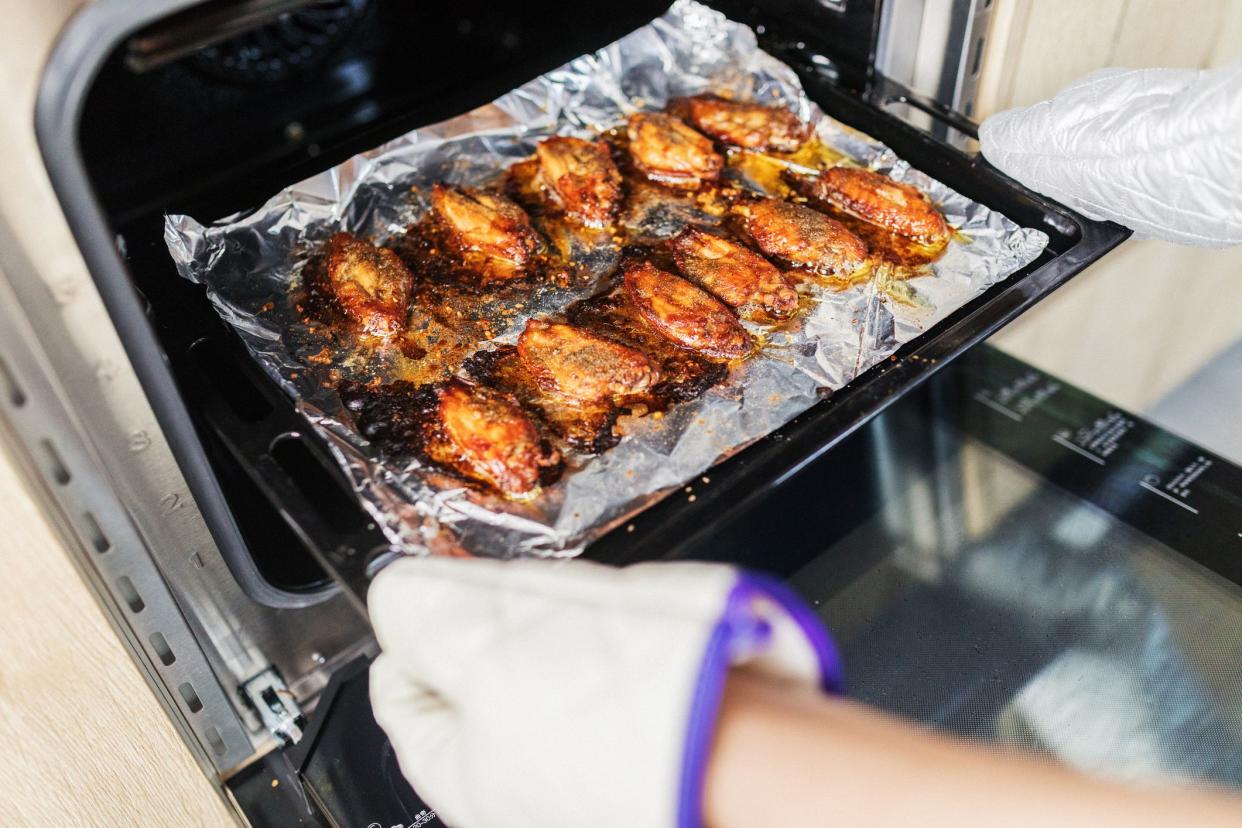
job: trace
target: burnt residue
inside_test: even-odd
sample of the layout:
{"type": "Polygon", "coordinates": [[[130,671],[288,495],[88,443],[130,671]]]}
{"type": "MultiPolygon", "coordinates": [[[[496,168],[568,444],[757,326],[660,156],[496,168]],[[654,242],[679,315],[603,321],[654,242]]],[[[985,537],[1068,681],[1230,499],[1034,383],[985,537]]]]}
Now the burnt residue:
{"type": "Polygon", "coordinates": [[[425,435],[425,424],[434,416],[438,403],[432,385],[398,381],[379,386],[355,381],[345,381],[338,388],[338,392],[359,433],[387,456],[396,460],[425,459],[422,454],[425,435]]]}

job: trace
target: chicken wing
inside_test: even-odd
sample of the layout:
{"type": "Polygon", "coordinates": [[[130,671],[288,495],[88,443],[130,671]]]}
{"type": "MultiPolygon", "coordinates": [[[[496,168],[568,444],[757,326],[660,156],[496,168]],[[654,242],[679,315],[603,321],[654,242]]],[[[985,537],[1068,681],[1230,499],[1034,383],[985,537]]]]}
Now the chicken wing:
{"type": "Polygon", "coordinates": [[[751,103],[733,102],[709,94],[672,101],[669,110],[682,116],[699,131],[721,142],[749,149],[790,153],[795,152],[802,147],[811,135],[811,126],[786,109],[751,103]]]}
{"type": "Polygon", "coordinates": [[[509,279],[522,275],[539,249],[539,240],[525,212],[513,202],[501,195],[473,188],[436,184],[432,191],[431,202],[449,247],[460,257],[464,265],[487,279],[509,279]]]}
{"type": "Polygon", "coordinates": [[[814,177],[792,176],[787,179],[798,192],[812,201],[833,208],[897,234],[931,247],[943,247],[950,239],[950,230],[944,218],[924,193],[915,187],[869,170],[846,167],[831,167],[814,177]]]}
{"type": "Polygon", "coordinates": [[[850,275],[865,263],[868,252],[867,245],[840,223],[809,207],[776,199],[765,199],[739,207],[745,229],[762,252],[795,266],[823,274],[850,275]]]}
{"type": "Polygon", "coordinates": [[[637,113],[630,117],[627,129],[630,155],[636,168],[650,179],[674,187],[696,189],[704,182],[714,181],[719,177],[723,164],[723,158],[715,152],[711,141],[678,119],[662,113],[637,113]]]}
{"type": "Polygon", "coordinates": [[[642,352],[568,324],[552,323],[531,319],[517,342],[517,353],[542,389],[582,402],[593,402],[612,399],[619,402],[648,391],[659,379],[659,370],[642,352]]]}
{"type": "Polygon", "coordinates": [[[612,293],[579,302],[569,308],[567,314],[573,325],[635,348],[657,364],[660,379],[642,402],[649,410],[662,410],[674,403],[694,399],[708,388],[722,381],[727,374],[727,365],[681,347],[668,339],[645,320],[622,288],[612,293]]]}
{"type": "Polygon", "coordinates": [[[335,304],[360,332],[388,338],[399,332],[405,325],[413,276],[397,255],[387,248],[379,248],[346,232],[338,232],[329,239],[326,251],[325,286],[335,304]]]}
{"type": "Polygon", "coordinates": [[[593,142],[574,137],[556,136],[540,142],[536,149],[539,166],[538,179],[565,213],[587,225],[600,227],[612,224],[621,200],[621,176],[613,162],[607,145],[601,141],[593,142]]]}
{"type": "Polygon", "coordinates": [[[429,430],[424,448],[430,459],[465,476],[485,483],[510,496],[526,494],[537,487],[546,469],[559,467],[559,454],[550,448],[534,424],[511,395],[481,386],[469,385],[454,378],[436,390],[438,405],[437,428],[429,430]]]}
{"type": "Polygon", "coordinates": [[[524,405],[538,413],[541,421],[570,447],[577,451],[593,454],[602,452],[615,445],[621,437],[613,430],[618,417],[624,412],[622,406],[610,399],[582,400],[571,398],[555,389],[549,390],[514,346],[502,346],[480,351],[466,361],[465,367],[469,374],[480,382],[514,395],[524,405]]]}
{"type": "Polygon", "coordinates": [[[734,308],[756,306],[776,317],[788,317],[798,308],[797,292],[777,268],[761,256],[739,243],[696,227],[688,227],[670,241],[675,261],[684,275],[734,308]]]}
{"type": "Polygon", "coordinates": [[[727,306],[686,280],[662,270],[646,261],[626,267],[622,288],[643,319],[667,339],[678,345],[709,357],[721,359],[743,358],[752,352],[755,343],[727,306]]]}
{"type": "Polygon", "coordinates": [[[340,390],[348,408],[354,415],[361,433],[379,447],[398,456],[413,454],[459,476],[485,485],[514,498],[530,494],[542,483],[552,482],[561,471],[561,459],[514,397],[507,393],[453,378],[444,382],[420,386],[401,381],[374,390],[356,382],[344,385],[340,390]]]}

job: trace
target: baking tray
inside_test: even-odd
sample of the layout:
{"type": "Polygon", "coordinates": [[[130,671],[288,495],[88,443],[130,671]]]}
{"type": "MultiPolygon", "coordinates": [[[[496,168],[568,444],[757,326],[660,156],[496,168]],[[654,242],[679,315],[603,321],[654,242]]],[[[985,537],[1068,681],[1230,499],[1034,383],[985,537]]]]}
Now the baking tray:
{"type": "MultiPolygon", "coordinates": [[[[1116,229],[1097,227],[1032,198],[1029,211],[1042,210],[1041,223],[1022,217],[1012,208],[1023,201],[978,162],[914,133],[907,135],[912,143],[904,146],[893,136],[907,132],[891,124],[888,116],[826,84],[818,85],[803,77],[809,93],[827,112],[888,144],[915,166],[962,190],[962,181],[996,185],[998,200],[979,199],[1026,225],[1040,227],[1057,239],[1034,265],[970,303],[919,340],[759,442],[721,464],[587,548],[588,557],[613,562],[659,557],[664,549],[670,553],[711,526],[713,517],[739,508],[832,447],[867,420],[911,390],[954,357],[1007,322],[1111,246],[1105,240],[1123,237],[1116,229]]],[[[370,573],[386,545],[361,550],[346,543],[318,549],[324,564],[361,600],[370,573]]],[[[302,517],[309,538],[325,538],[322,511],[313,509],[302,517]]],[[[266,480],[272,494],[288,503],[288,480],[266,480]]],[[[243,459],[259,446],[238,447],[237,456],[243,459]]],[[[237,437],[222,433],[222,439],[236,441],[237,437]]]]}
{"type": "MultiPolygon", "coordinates": [[[[673,494],[588,547],[586,557],[618,563],[675,549],[721,514],[757,496],[821,454],[972,345],[1011,320],[1124,239],[1128,232],[1115,225],[1089,221],[1014,184],[980,159],[958,151],[890,115],[884,107],[903,102],[928,110],[934,107],[878,76],[859,86],[846,84],[832,62],[798,37],[799,30],[774,18],[766,22],[726,3],[717,3],[734,19],[760,29],[760,46],[795,69],[808,95],[830,115],[888,145],[913,166],[1023,225],[1048,233],[1049,245],[1035,262],[968,303],[910,345],[765,438],[711,470],[706,479],[673,494]]],[[[221,484],[216,492],[237,524],[251,523],[247,555],[258,537],[274,561],[300,561],[301,576],[280,584],[260,567],[266,594],[274,588],[305,598],[329,596],[340,583],[362,610],[366,586],[389,547],[361,509],[325,447],[275,386],[260,373],[235,335],[200,312],[206,305],[200,290],[191,285],[161,286],[160,309],[170,306],[167,294],[179,293],[196,318],[192,326],[180,320],[168,351],[221,484]]],[[[148,230],[134,229],[131,258],[148,258],[147,267],[170,272],[166,259],[158,267],[150,258],[165,254],[148,230]]],[[[970,132],[974,127],[958,118],[933,110],[959,131],[970,132]]]]}

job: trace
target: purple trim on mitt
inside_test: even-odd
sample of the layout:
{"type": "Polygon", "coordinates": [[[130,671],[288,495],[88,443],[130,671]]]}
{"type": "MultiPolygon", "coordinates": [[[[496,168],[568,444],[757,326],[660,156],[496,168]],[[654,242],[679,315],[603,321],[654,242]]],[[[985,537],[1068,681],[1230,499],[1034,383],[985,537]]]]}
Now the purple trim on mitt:
{"type": "Polygon", "coordinates": [[[772,628],[768,621],[756,613],[753,604],[755,598],[763,597],[777,604],[799,627],[817,657],[821,688],[830,693],[840,694],[843,688],[841,660],[834,642],[812,609],[787,586],[769,577],[742,572],[728,596],[722,613],[707,644],[692,700],[683,755],[678,821],[679,828],[702,828],[702,806],[707,766],[725,683],[731,665],[745,656],[766,650],[771,644],[772,628]]]}
{"type": "Polygon", "coordinates": [[[820,670],[820,688],[833,695],[844,694],[843,663],[835,642],[815,611],[788,585],[769,576],[748,572],[744,577],[751,581],[758,590],[782,607],[800,628],[816,655],[820,670]]]}

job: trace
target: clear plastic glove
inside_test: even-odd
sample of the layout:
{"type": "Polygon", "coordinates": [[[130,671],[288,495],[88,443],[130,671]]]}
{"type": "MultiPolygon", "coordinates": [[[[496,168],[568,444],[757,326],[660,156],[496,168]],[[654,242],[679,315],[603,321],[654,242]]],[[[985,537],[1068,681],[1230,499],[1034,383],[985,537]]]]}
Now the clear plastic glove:
{"type": "Polygon", "coordinates": [[[739,665],[781,681],[839,691],[840,670],[837,652],[814,614],[782,585],[720,564],[657,563],[618,569],[588,562],[500,561],[442,558],[408,558],[393,563],[376,577],[368,597],[371,617],[382,651],[371,670],[371,695],[376,719],[390,737],[402,770],[421,797],[455,828],[701,826],[702,788],[722,691],[730,668],[739,665]]]}
{"type": "Polygon", "coordinates": [[[1152,237],[1189,245],[1220,247],[1242,243],[1242,62],[1215,70],[1103,69],[1074,82],[1048,101],[995,114],[982,123],[979,137],[983,155],[996,167],[1030,188],[1051,197],[1094,219],[1109,219],[1133,229],[1141,237],[1152,237]]]}

